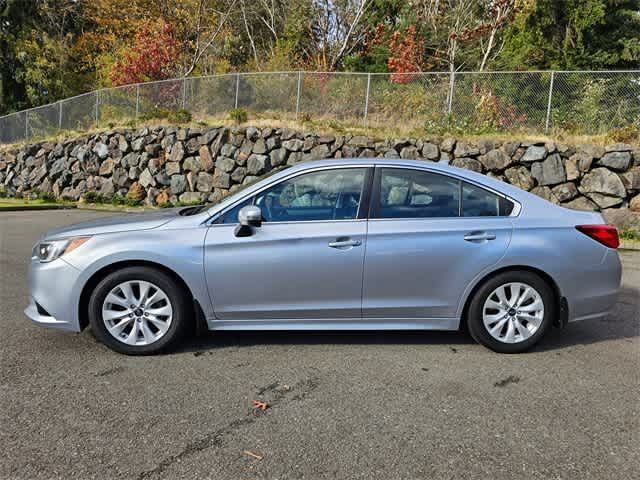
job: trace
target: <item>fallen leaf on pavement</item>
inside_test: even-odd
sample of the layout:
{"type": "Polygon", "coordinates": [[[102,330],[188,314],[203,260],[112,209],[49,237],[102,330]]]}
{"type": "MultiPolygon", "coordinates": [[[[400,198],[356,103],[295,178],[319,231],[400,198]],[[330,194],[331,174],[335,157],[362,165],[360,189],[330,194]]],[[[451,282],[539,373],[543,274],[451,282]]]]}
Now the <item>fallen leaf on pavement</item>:
{"type": "Polygon", "coordinates": [[[268,403],[256,400],[253,400],[252,403],[255,409],[259,409],[263,411],[265,411],[268,407],[269,406],[268,403]]]}
{"type": "Polygon", "coordinates": [[[252,457],[257,459],[258,460],[262,460],[264,457],[261,455],[260,455],[248,450],[244,450],[243,452],[244,454],[252,457]]]}

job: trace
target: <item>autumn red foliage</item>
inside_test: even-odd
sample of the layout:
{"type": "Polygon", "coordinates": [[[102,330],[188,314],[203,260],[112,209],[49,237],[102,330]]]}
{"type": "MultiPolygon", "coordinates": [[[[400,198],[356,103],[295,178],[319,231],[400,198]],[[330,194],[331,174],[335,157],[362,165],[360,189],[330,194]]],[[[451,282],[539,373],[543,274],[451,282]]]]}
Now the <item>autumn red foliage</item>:
{"type": "Polygon", "coordinates": [[[177,43],[172,34],[172,26],[168,23],[161,20],[144,24],[135,36],[134,43],[131,48],[124,53],[122,59],[114,63],[109,76],[112,82],[116,86],[155,80],[161,80],[171,77],[174,73],[174,69],[179,52],[177,43]]]}
{"type": "Polygon", "coordinates": [[[402,33],[397,30],[392,35],[389,44],[389,51],[390,53],[387,64],[389,70],[394,73],[390,77],[391,81],[396,83],[403,84],[411,82],[416,77],[406,73],[410,73],[420,71],[424,52],[424,48],[416,39],[416,30],[414,26],[410,26],[402,33]]]}

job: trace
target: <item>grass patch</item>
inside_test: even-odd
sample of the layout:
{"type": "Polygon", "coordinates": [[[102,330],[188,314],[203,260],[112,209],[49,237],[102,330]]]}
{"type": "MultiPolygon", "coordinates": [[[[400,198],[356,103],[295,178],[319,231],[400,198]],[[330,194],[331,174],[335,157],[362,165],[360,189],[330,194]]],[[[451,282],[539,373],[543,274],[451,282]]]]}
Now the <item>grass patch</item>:
{"type": "Polygon", "coordinates": [[[109,128],[91,129],[84,131],[66,131],[46,137],[31,138],[27,141],[12,144],[0,145],[0,152],[15,149],[27,144],[49,141],[60,142],[79,137],[96,134],[118,127],[132,128],[176,126],[202,128],[208,126],[220,126],[235,127],[240,123],[245,123],[251,118],[250,125],[260,128],[286,128],[323,134],[343,135],[347,134],[368,136],[377,139],[385,139],[406,137],[421,138],[453,136],[459,140],[472,142],[482,140],[554,141],[574,145],[586,143],[602,145],[620,141],[636,144],[640,142],[635,128],[622,128],[598,135],[584,135],[560,129],[553,129],[546,135],[538,131],[527,129],[515,129],[503,131],[487,127],[479,128],[454,121],[442,123],[423,122],[416,119],[409,119],[405,122],[377,122],[372,118],[365,127],[363,119],[345,119],[341,120],[328,116],[315,116],[302,112],[297,120],[290,114],[281,116],[276,112],[250,112],[240,107],[214,116],[206,115],[191,116],[191,112],[180,110],[175,111],[163,110],[149,112],[135,121],[123,120],[118,123],[109,123],[109,128]]]}
{"type": "Polygon", "coordinates": [[[0,208],[23,208],[27,209],[33,207],[43,208],[48,207],[71,206],[75,203],[64,201],[54,201],[47,199],[35,198],[37,199],[11,198],[0,198],[0,208]]]}
{"type": "Polygon", "coordinates": [[[640,241],[640,234],[637,230],[631,229],[627,229],[619,232],[619,237],[621,240],[640,241]]]}

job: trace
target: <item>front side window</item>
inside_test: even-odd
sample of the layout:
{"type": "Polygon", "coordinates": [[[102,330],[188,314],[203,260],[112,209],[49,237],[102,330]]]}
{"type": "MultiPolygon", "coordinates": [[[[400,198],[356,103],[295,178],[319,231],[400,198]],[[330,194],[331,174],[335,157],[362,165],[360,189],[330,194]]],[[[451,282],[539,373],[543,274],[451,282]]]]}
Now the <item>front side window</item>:
{"type": "Polygon", "coordinates": [[[251,205],[253,201],[253,197],[241,202],[226,212],[219,223],[230,224],[238,224],[238,213],[244,206],[251,205]]]}
{"type": "Polygon", "coordinates": [[[380,173],[379,194],[374,204],[373,218],[421,218],[444,217],[459,217],[460,197],[460,182],[453,178],[433,173],[418,170],[391,168],[382,168],[380,173]]]}
{"type": "Polygon", "coordinates": [[[283,181],[272,187],[256,195],[254,204],[261,208],[264,221],[270,222],[345,220],[357,218],[365,180],[366,168],[340,168],[318,171],[300,175],[283,181]]]}

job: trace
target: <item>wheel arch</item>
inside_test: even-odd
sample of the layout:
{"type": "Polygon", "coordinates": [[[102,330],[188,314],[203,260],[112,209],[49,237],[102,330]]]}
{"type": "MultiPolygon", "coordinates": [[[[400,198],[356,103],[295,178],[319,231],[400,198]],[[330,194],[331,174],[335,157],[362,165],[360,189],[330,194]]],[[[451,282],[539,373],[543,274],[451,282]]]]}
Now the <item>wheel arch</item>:
{"type": "Polygon", "coordinates": [[[568,309],[566,300],[563,296],[557,283],[550,274],[538,268],[527,265],[508,265],[492,271],[486,274],[477,281],[465,298],[460,319],[460,327],[466,329],[468,309],[470,304],[478,289],[488,280],[502,273],[512,271],[527,271],[535,274],[542,278],[551,288],[554,294],[555,305],[558,316],[554,321],[554,325],[562,327],[567,323],[568,315],[568,309]]]}
{"type": "Polygon", "coordinates": [[[104,266],[92,274],[90,278],[85,283],[79,298],[78,307],[78,317],[80,330],[84,330],[89,324],[88,313],[89,300],[92,292],[101,280],[111,273],[123,268],[141,266],[153,268],[161,271],[168,275],[177,282],[188,295],[190,300],[194,306],[197,321],[203,318],[202,308],[186,282],[179,274],[170,268],[159,263],[147,260],[121,260],[104,266]]]}

